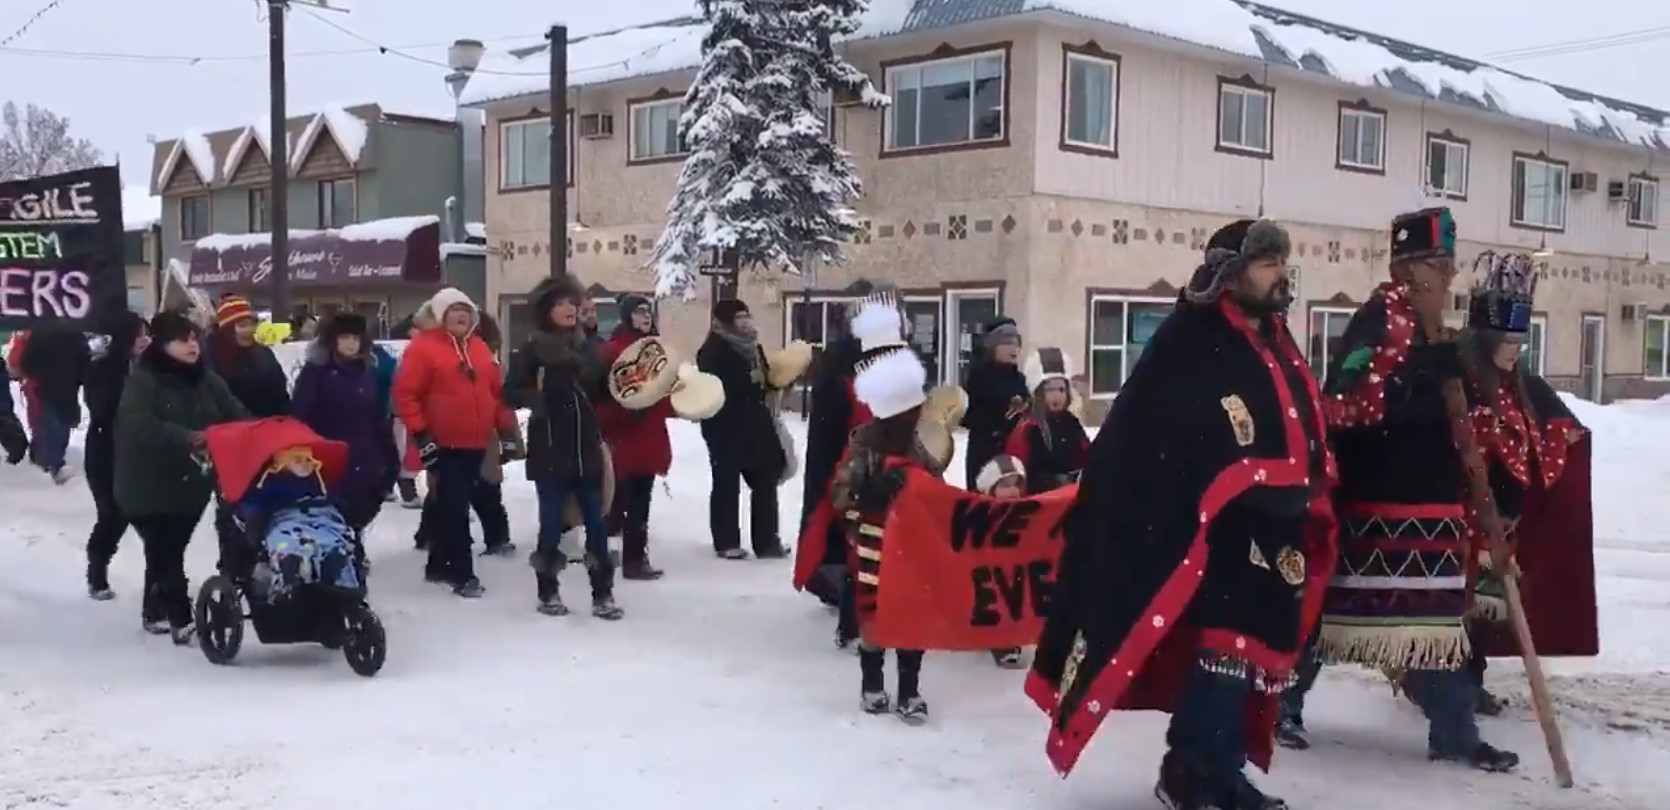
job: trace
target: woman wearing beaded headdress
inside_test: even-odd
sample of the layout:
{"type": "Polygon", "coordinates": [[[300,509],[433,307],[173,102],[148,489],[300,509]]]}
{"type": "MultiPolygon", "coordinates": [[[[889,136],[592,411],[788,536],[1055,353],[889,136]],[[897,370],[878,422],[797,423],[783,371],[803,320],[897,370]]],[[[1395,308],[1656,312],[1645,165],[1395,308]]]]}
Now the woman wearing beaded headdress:
{"type": "MultiPolygon", "coordinates": [[[[1586,446],[1579,447],[1587,432],[1536,369],[1526,367],[1523,354],[1531,329],[1537,273],[1528,255],[1486,253],[1476,259],[1467,323],[1458,340],[1466,373],[1469,420],[1488,475],[1492,496],[1518,563],[1536,575],[1522,587],[1539,655],[1594,655],[1597,647],[1586,446]]],[[[1478,705],[1480,713],[1497,714],[1501,706],[1482,686],[1486,654],[1517,654],[1495,623],[1507,617],[1499,572],[1491,572],[1488,554],[1475,561],[1481,568],[1474,594],[1471,668],[1479,687],[1478,705]]]]}

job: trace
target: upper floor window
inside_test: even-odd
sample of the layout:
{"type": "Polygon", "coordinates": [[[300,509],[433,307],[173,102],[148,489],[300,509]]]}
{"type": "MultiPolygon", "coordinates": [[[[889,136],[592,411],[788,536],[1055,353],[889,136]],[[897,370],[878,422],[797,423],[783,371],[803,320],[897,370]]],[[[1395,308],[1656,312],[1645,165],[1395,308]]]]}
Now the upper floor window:
{"type": "Polygon", "coordinates": [[[1385,111],[1363,105],[1350,105],[1342,104],[1339,109],[1338,126],[1338,146],[1337,167],[1342,169],[1378,173],[1385,173],[1385,130],[1387,117],[1385,111]]]}
{"type": "Polygon", "coordinates": [[[1117,121],[1120,81],[1120,61],[1118,56],[1097,54],[1068,50],[1065,55],[1063,110],[1063,145],[1110,153],[1117,152],[1117,121]]]}
{"type": "Polygon", "coordinates": [[[319,181],[318,189],[319,228],[341,228],[356,222],[356,182],[350,178],[319,181]]]}
{"type": "Polygon", "coordinates": [[[1218,147],[1222,150],[1268,157],[1272,154],[1271,135],[1273,120],[1273,90],[1247,83],[1219,78],[1219,106],[1218,147]]]}
{"type": "Polygon", "coordinates": [[[249,229],[251,233],[265,232],[271,229],[270,220],[269,188],[252,188],[247,191],[247,202],[249,229]]]}
{"type": "Polygon", "coordinates": [[[1516,155],[1513,159],[1512,174],[1512,200],[1511,225],[1547,230],[1563,230],[1566,222],[1567,197],[1569,185],[1567,164],[1533,157],[1516,155]]]}
{"type": "Polygon", "coordinates": [[[548,117],[500,123],[500,189],[505,190],[543,186],[549,185],[551,177],[551,123],[548,117]]]}
{"type": "Polygon", "coordinates": [[[1006,54],[1001,51],[986,52],[892,66],[886,69],[885,82],[894,102],[887,111],[885,144],[888,150],[906,150],[933,147],[996,142],[1005,139],[1005,95],[1006,54]]]}
{"type": "Polygon", "coordinates": [[[679,131],[679,124],[683,109],[683,97],[675,97],[662,100],[638,102],[629,105],[630,149],[629,161],[633,162],[654,161],[682,156],[686,152],[679,131]]]}
{"type": "Polygon", "coordinates": [[[1539,376],[1545,376],[1547,320],[1544,315],[1532,315],[1525,341],[1521,350],[1520,367],[1539,376]]]}
{"type": "Polygon", "coordinates": [[[192,241],[211,234],[211,208],[209,195],[204,194],[184,196],[178,199],[179,215],[179,236],[182,241],[192,241]]]}
{"type": "Polygon", "coordinates": [[[1659,182],[1656,178],[1644,175],[1638,175],[1628,178],[1626,224],[1637,227],[1657,227],[1657,207],[1659,199],[1659,182]]]}
{"type": "Polygon", "coordinates": [[[1427,135],[1426,173],[1428,194],[1462,200],[1467,198],[1470,149],[1469,142],[1444,135],[1427,135]]]}

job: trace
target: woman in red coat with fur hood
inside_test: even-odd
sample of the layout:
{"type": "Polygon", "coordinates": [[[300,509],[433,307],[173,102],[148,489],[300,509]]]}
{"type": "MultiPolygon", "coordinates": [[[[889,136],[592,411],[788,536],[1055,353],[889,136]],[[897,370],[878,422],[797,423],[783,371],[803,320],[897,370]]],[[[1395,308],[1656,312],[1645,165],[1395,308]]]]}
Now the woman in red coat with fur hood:
{"type": "MultiPolygon", "coordinates": [[[[631,580],[655,580],[664,573],[651,565],[647,553],[649,512],[656,477],[668,475],[672,452],[666,421],[675,415],[667,397],[647,409],[635,411],[627,409],[611,398],[604,398],[597,403],[596,411],[604,438],[611,451],[616,482],[615,497],[611,510],[612,522],[621,527],[623,542],[622,577],[631,580]]],[[[610,366],[632,344],[643,337],[657,335],[652,304],[647,297],[626,294],[619,299],[621,321],[601,349],[602,360],[610,366]]]]}

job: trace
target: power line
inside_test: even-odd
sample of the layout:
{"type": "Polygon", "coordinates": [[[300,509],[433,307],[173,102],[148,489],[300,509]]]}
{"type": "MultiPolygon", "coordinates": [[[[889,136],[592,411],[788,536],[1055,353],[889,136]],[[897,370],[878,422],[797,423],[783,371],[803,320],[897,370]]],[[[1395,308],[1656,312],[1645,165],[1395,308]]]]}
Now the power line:
{"type": "Polygon", "coordinates": [[[1486,58],[1502,61],[1514,61],[1587,52],[1637,44],[1670,38],[1670,26],[1656,28],[1642,29],[1598,37],[1552,43],[1509,50],[1488,54],[1486,58]]]}
{"type": "Polygon", "coordinates": [[[0,48],[4,47],[17,39],[27,32],[32,26],[48,13],[60,6],[66,0],[51,0],[34,13],[15,31],[0,42],[0,48]]]}
{"type": "MultiPolygon", "coordinates": [[[[24,57],[55,58],[72,60],[195,65],[201,63],[217,63],[267,60],[267,54],[149,54],[143,53],[9,47],[0,47],[0,56],[9,55],[24,57]]],[[[397,46],[325,49],[291,52],[287,58],[315,58],[375,54],[401,50],[412,50],[447,47],[453,43],[430,42],[409,44],[397,46]]],[[[516,35],[480,40],[487,43],[535,39],[537,35],[516,35]]]]}

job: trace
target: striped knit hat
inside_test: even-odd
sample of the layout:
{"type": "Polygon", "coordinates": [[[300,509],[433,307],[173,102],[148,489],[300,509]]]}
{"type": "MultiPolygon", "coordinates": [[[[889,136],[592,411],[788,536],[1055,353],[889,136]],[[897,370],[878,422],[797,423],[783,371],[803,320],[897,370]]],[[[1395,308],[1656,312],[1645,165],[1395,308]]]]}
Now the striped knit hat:
{"type": "Polygon", "coordinates": [[[255,313],[253,307],[247,299],[236,296],[230,296],[223,299],[216,310],[216,322],[219,327],[227,327],[244,318],[255,318],[255,313]]]}
{"type": "Polygon", "coordinates": [[[990,495],[997,485],[1009,478],[1018,476],[1024,483],[1026,471],[1021,461],[1007,454],[999,454],[981,468],[976,477],[976,487],[981,494],[990,495]]]}

